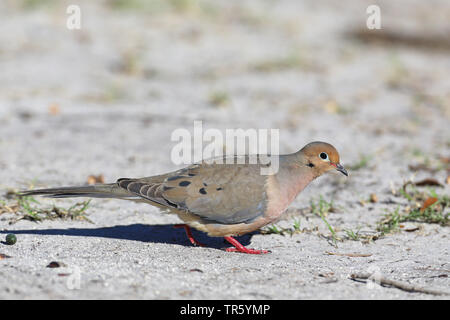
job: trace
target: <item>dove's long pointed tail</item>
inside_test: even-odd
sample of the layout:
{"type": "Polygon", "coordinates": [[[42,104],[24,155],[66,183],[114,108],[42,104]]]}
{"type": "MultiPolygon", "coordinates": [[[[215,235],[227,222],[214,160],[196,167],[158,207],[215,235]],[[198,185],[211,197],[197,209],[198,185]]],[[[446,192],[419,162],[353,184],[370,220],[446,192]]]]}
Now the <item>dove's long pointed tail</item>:
{"type": "Polygon", "coordinates": [[[29,196],[40,195],[45,197],[56,198],[86,197],[101,198],[110,198],[129,199],[131,200],[137,197],[126,190],[120,187],[115,183],[110,184],[102,184],[87,186],[62,187],[56,188],[40,189],[24,191],[19,193],[20,196],[29,196]]]}

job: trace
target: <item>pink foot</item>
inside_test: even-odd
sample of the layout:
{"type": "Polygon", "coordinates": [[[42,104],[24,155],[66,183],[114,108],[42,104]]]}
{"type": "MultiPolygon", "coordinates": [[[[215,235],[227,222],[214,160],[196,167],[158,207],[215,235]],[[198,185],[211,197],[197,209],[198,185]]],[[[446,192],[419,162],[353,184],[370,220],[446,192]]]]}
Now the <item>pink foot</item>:
{"type": "Polygon", "coordinates": [[[231,243],[236,248],[227,248],[226,251],[229,252],[239,252],[249,254],[266,254],[272,252],[268,250],[261,250],[249,249],[245,247],[241,244],[235,239],[233,237],[229,236],[230,237],[224,237],[224,239],[231,243]]]}
{"type": "Polygon", "coordinates": [[[184,228],[187,236],[190,241],[193,245],[195,245],[199,246],[204,247],[205,245],[195,239],[192,234],[190,227],[186,224],[178,224],[173,226],[175,227],[173,228],[184,228]]]}

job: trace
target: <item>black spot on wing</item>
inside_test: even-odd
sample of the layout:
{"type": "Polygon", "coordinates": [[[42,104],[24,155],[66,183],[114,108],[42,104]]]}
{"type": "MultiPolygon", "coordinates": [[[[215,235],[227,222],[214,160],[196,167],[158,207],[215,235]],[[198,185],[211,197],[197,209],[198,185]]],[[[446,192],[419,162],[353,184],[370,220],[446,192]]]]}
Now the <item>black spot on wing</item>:
{"type": "Polygon", "coordinates": [[[185,187],[191,184],[191,182],[189,181],[183,180],[185,181],[181,181],[179,184],[179,186],[185,187]]]}
{"type": "Polygon", "coordinates": [[[202,188],[198,191],[202,194],[207,194],[206,190],[204,189],[206,188],[202,188]]]}
{"type": "Polygon", "coordinates": [[[174,176],[169,177],[168,176],[167,181],[172,181],[177,180],[183,178],[184,178],[184,176],[176,175],[174,176]]]}

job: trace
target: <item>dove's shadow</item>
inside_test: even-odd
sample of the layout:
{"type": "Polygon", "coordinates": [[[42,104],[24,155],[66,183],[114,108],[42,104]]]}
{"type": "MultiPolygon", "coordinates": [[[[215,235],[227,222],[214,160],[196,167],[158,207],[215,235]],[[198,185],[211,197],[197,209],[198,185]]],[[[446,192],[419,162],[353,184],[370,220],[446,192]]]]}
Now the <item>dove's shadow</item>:
{"type": "MultiPolygon", "coordinates": [[[[134,224],[130,225],[119,225],[110,227],[90,228],[47,229],[9,230],[0,231],[0,234],[12,233],[17,234],[25,234],[44,235],[48,236],[55,235],[89,237],[95,237],[117,239],[155,243],[176,244],[186,246],[192,246],[185,233],[184,228],[174,228],[173,224],[155,225],[134,224]]],[[[192,232],[195,239],[202,243],[207,247],[218,248],[230,247],[231,245],[221,237],[209,237],[205,233],[192,229],[192,232]]],[[[255,232],[238,237],[235,237],[242,245],[247,246],[250,242],[252,236],[255,232]]]]}

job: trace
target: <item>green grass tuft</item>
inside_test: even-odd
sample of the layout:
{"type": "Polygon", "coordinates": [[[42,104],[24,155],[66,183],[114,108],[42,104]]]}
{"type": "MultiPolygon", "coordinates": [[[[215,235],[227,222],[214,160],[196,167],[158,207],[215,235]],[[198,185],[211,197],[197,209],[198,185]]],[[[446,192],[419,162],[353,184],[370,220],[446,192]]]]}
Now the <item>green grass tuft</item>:
{"type": "Polygon", "coordinates": [[[443,226],[450,226],[450,212],[447,211],[450,206],[450,197],[446,195],[439,195],[433,190],[426,192],[420,192],[415,189],[412,193],[407,192],[405,188],[400,189],[400,195],[408,200],[408,204],[402,210],[399,206],[393,212],[387,212],[382,219],[378,222],[377,229],[383,235],[392,233],[401,230],[401,223],[408,222],[414,222],[435,224],[439,224],[443,226]],[[424,207],[423,204],[428,198],[435,198],[436,202],[428,206],[424,207]]]}
{"type": "Polygon", "coordinates": [[[92,221],[87,218],[86,213],[90,203],[90,200],[76,203],[68,208],[60,207],[54,204],[50,207],[45,207],[32,196],[18,196],[15,192],[10,192],[9,196],[13,198],[13,203],[8,203],[3,200],[0,204],[0,213],[9,212],[20,216],[14,221],[27,220],[38,222],[45,220],[53,220],[57,219],[70,220],[84,220],[92,223],[92,221]]]}
{"type": "Polygon", "coordinates": [[[310,206],[311,204],[311,212],[319,216],[325,224],[331,233],[333,242],[335,245],[337,240],[340,240],[337,235],[334,229],[327,220],[326,218],[329,212],[334,212],[335,210],[332,201],[328,202],[324,199],[322,195],[320,195],[319,199],[317,202],[311,201],[310,206]]]}

